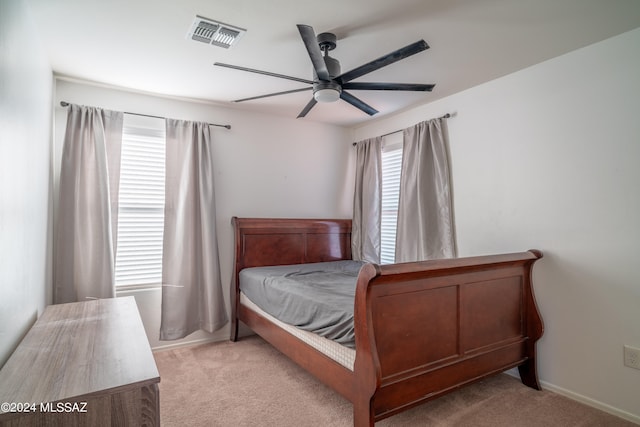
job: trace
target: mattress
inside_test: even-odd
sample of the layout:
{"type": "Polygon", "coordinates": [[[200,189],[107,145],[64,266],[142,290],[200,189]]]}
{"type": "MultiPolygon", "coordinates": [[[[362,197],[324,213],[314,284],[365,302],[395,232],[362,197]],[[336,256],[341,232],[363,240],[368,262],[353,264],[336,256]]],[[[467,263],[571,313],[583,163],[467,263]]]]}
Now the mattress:
{"type": "Polygon", "coordinates": [[[363,262],[347,260],[319,263],[248,268],[241,270],[239,275],[241,291],[255,304],[265,312],[282,322],[319,335],[351,348],[355,347],[355,338],[353,318],[355,292],[357,277],[363,262]]]}
{"type": "Polygon", "coordinates": [[[240,304],[245,306],[278,326],[294,336],[351,371],[353,371],[354,367],[356,351],[352,348],[347,347],[308,331],[302,330],[282,322],[262,310],[256,305],[245,295],[241,291],[240,296],[240,304]]]}

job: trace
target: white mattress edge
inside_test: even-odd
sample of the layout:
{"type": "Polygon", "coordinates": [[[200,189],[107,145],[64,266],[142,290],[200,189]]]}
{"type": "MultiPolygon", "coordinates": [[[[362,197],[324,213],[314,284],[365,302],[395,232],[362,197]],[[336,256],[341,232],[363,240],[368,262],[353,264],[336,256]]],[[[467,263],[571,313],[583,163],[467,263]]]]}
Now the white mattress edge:
{"type": "Polygon", "coordinates": [[[354,370],[355,356],[355,349],[344,346],[334,341],[305,330],[300,329],[279,320],[265,312],[248,298],[244,293],[240,292],[240,303],[283,329],[294,336],[317,350],[346,368],[352,371],[354,370]]]}

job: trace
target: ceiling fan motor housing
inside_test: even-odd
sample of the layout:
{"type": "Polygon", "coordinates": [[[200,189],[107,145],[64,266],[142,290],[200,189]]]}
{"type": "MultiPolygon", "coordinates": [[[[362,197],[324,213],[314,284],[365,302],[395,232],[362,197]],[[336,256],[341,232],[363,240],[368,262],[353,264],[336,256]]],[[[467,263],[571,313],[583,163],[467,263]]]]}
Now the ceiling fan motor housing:
{"type": "Polygon", "coordinates": [[[328,82],[326,81],[318,81],[313,84],[313,91],[314,95],[317,91],[326,90],[331,90],[336,91],[339,95],[342,91],[342,90],[341,86],[337,83],[333,81],[328,82]]]}

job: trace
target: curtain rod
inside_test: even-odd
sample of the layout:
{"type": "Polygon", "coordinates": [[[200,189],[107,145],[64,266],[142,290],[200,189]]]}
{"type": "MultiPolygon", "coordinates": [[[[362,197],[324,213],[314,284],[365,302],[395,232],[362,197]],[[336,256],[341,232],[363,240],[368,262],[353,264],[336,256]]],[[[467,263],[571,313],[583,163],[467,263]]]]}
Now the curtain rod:
{"type": "MultiPolygon", "coordinates": [[[[128,112],[124,112],[124,114],[136,115],[139,116],[155,118],[162,119],[166,119],[166,117],[152,115],[137,113],[128,112]]],[[[212,126],[223,127],[227,129],[231,129],[231,125],[224,125],[220,124],[206,123],[210,126],[212,126]]],[[[61,101],[60,104],[62,107],[66,107],[70,105],[69,103],[65,101],[61,101]]]]}
{"type": "MultiPolygon", "coordinates": [[[[401,129],[399,130],[393,131],[382,135],[380,136],[381,138],[387,136],[400,132],[401,132],[405,129],[401,129]]],[[[438,119],[448,118],[452,117],[452,114],[448,113],[445,114],[437,118],[438,119]]],[[[355,146],[358,144],[354,142],[352,145],[355,146]]]]}

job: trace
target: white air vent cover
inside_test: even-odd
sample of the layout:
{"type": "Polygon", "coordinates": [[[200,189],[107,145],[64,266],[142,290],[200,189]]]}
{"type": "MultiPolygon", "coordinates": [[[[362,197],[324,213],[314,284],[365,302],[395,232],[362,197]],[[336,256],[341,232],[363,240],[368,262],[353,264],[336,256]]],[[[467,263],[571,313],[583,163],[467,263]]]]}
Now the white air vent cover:
{"type": "Polygon", "coordinates": [[[246,30],[226,24],[208,19],[197,15],[187,35],[187,38],[193,40],[225,48],[231,47],[246,31],[246,30]]]}

